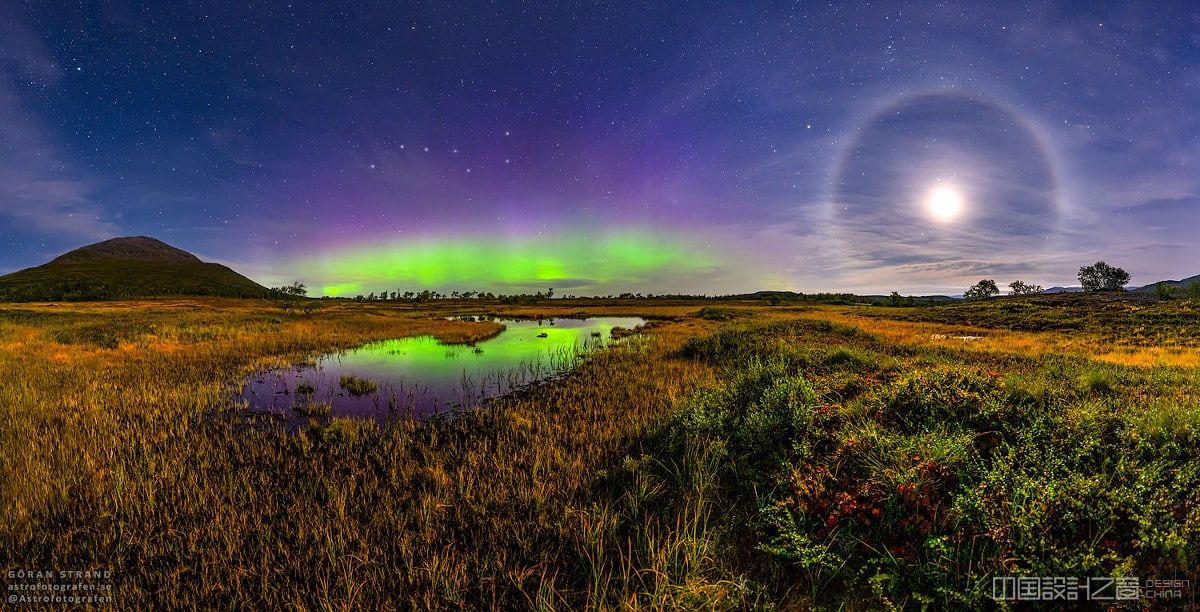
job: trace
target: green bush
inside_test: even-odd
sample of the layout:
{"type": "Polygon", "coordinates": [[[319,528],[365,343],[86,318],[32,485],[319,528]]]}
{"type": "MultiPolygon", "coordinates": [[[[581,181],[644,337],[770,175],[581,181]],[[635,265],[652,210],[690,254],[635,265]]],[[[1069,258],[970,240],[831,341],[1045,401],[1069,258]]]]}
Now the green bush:
{"type": "Polygon", "coordinates": [[[1023,405],[1007,402],[1003,389],[1003,380],[997,375],[984,373],[974,369],[959,367],[937,367],[908,372],[881,390],[878,396],[883,421],[893,424],[906,433],[930,431],[943,426],[961,427],[978,431],[986,431],[1001,426],[1013,427],[1023,414],[1023,405]]]}
{"type": "Polygon", "coordinates": [[[702,319],[713,321],[726,321],[738,318],[746,317],[752,314],[750,310],[740,308],[722,307],[704,307],[697,311],[695,316],[702,319]]]}
{"type": "Polygon", "coordinates": [[[745,559],[741,568],[767,563],[758,578],[798,597],[799,607],[841,606],[875,608],[938,605],[969,608],[990,604],[991,578],[996,575],[1194,577],[1200,574],[1200,499],[1190,493],[1200,489],[1200,416],[1193,399],[1146,404],[1145,397],[1194,397],[1184,390],[1197,384],[1194,374],[1174,369],[1137,370],[1060,357],[1031,358],[882,346],[872,337],[810,322],[786,322],[725,330],[688,343],[683,353],[726,366],[723,386],[691,396],[671,422],[673,449],[722,448],[722,484],[732,543],[754,542],[764,558],[745,559]]]}
{"type": "Polygon", "coordinates": [[[784,461],[805,456],[813,438],[817,395],[811,384],[802,377],[789,372],[787,364],[781,361],[769,362],[754,362],[741,369],[730,383],[718,389],[699,393],[691,399],[675,423],[675,435],[681,440],[721,442],[731,458],[731,466],[735,471],[748,468],[754,471],[773,469],[784,461]]]}
{"type": "Polygon", "coordinates": [[[755,359],[769,357],[794,360],[802,356],[816,344],[831,345],[843,344],[849,340],[854,341],[867,348],[876,348],[880,345],[877,339],[852,327],[822,321],[795,320],[745,327],[727,328],[705,337],[695,337],[688,340],[681,349],[681,355],[723,365],[735,365],[755,359]]]}

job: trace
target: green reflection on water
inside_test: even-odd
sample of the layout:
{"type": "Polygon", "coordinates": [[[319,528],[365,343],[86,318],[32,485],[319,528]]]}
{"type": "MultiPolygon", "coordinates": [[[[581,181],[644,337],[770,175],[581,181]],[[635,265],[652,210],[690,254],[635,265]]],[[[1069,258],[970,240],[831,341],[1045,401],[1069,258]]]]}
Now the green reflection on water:
{"type": "Polygon", "coordinates": [[[484,399],[506,394],[533,382],[560,374],[576,364],[580,355],[600,344],[610,342],[613,327],[633,328],[645,322],[636,317],[602,317],[587,319],[560,319],[505,321],[506,329],[497,336],[473,345],[447,345],[427,336],[384,341],[321,357],[311,366],[284,369],[250,377],[241,397],[257,408],[283,412],[311,402],[329,403],[333,416],[383,418],[390,414],[411,412],[414,416],[434,414],[456,406],[474,406],[484,399]],[[350,394],[339,381],[348,375],[369,380],[377,385],[377,391],[359,395],[350,394]]]}
{"type": "Polygon", "coordinates": [[[464,374],[469,376],[490,373],[504,373],[539,365],[543,368],[554,367],[576,347],[583,348],[600,340],[608,341],[614,327],[635,327],[643,323],[642,319],[629,317],[609,317],[581,320],[557,319],[551,324],[549,319],[539,325],[537,321],[505,321],[506,330],[494,338],[471,345],[446,345],[430,337],[404,338],[373,343],[342,354],[338,360],[343,374],[389,378],[402,375],[406,383],[434,384],[439,381],[459,382],[464,374]],[[599,333],[601,337],[593,337],[592,333],[599,333]]]}

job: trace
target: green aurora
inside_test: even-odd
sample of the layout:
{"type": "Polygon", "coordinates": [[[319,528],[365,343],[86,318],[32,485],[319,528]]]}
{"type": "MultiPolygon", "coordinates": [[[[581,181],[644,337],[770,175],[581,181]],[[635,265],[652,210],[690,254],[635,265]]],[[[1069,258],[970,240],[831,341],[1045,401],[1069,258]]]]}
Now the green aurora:
{"type": "Polygon", "coordinates": [[[335,297],[387,290],[409,290],[457,288],[467,290],[513,292],[548,288],[573,289],[585,294],[606,287],[652,287],[655,279],[699,276],[719,268],[720,263],[707,246],[696,241],[642,231],[624,231],[605,235],[579,232],[519,239],[450,239],[356,246],[302,262],[302,267],[318,279],[322,295],[335,297]]]}

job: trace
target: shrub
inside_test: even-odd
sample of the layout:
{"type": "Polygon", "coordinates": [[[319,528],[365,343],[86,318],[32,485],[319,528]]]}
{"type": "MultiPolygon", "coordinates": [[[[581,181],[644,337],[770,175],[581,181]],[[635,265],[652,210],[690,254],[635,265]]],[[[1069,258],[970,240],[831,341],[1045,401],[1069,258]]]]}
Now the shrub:
{"type": "Polygon", "coordinates": [[[709,362],[734,365],[755,359],[796,358],[802,340],[827,340],[829,344],[836,344],[851,340],[874,347],[876,340],[874,336],[864,333],[853,327],[822,321],[795,320],[757,325],[747,328],[724,329],[706,337],[695,337],[688,340],[680,351],[682,356],[701,359],[709,362]]]}
{"type": "Polygon", "coordinates": [[[826,354],[822,360],[823,365],[838,368],[848,368],[852,370],[862,370],[869,369],[877,371],[889,369],[893,366],[886,360],[882,360],[880,355],[876,353],[842,346],[834,349],[826,354]]]}
{"type": "Polygon", "coordinates": [[[762,471],[774,470],[786,460],[805,456],[817,434],[813,430],[816,417],[816,392],[806,379],[789,371],[784,361],[752,362],[739,371],[731,382],[720,389],[699,393],[691,398],[686,408],[676,421],[674,436],[679,441],[689,440],[721,443],[731,457],[731,466],[737,470],[746,469],[760,477],[762,471]]]}
{"type": "MultiPolygon", "coordinates": [[[[751,541],[762,555],[739,560],[766,570],[755,576],[798,598],[796,607],[903,608],[935,603],[941,607],[971,609],[990,605],[991,578],[998,575],[1059,576],[1194,575],[1200,555],[1200,513],[1191,492],[1200,487],[1200,467],[1194,452],[1200,437],[1200,416],[1191,393],[1177,391],[1194,385],[1195,373],[1176,369],[1132,370],[1081,359],[916,350],[875,345],[873,335],[848,333],[834,324],[796,321],[727,329],[687,343],[683,353],[727,366],[724,386],[692,395],[669,427],[677,444],[722,449],[721,498],[726,505],[732,553],[751,541]],[[878,376],[881,360],[889,360],[889,376],[878,376]],[[1150,406],[1142,392],[1160,399],[1150,406]]],[[[1037,304],[989,308],[990,315],[1022,317],[1037,304]]]]}
{"type": "Polygon", "coordinates": [[[1011,417],[1012,408],[1004,403],[1000,391],[1003,382],[996,376],[985,375],[971,369],[940,367],[913,371],[903,376],[882,390],[878,398],[886,421],[894,423],[907,432],[927,431],[944,424],[964,426],[971,429],[984,430],[995,427],[997,419],[1004,421],[1011,417]]]}
{"type": "Polygon", "coordinates": [[[1154,288],[1156,299],[1161,300],[1169,300],[1174,298],[1179,291],[1179,289],[1167,282],[1163,281],[1156,284],[1154,288]]]}
{"type": "Polygon", "coordinates": [[[702,319],[713,321],[725,321],[750,316],[751,312],[746,309],[726,307],[705,307],[698,310],[695,316],[702,319]]]}

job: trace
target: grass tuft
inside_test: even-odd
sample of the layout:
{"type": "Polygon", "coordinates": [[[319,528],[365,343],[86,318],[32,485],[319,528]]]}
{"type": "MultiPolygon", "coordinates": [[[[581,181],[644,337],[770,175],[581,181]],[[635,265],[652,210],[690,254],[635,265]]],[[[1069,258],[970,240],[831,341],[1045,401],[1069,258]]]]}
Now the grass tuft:
{"type": "Polygon", "coordinates": [[[350,375],[342,375],[339,382],[340,386],[353,396],[361,396],[376,392],[378,388],[376,383],[368,379],[350,375]]]}
{"type": "Polygon", "coordinates": [[[1093,395],[1106,396],[1114,394],[1116,387],[1115,379],[1109,373],[1099,370],[1092,370],[1087,372],[1080,377],[1080,386],[1085,393],[1093,395]]]}
{"type": "Polygon", "coordinates": [[[306,416],[313,417],[322,417],[329,416],[332,411],[332,405],[326,402],[311,402],[297,407],[297,411],[306,416]]]}

